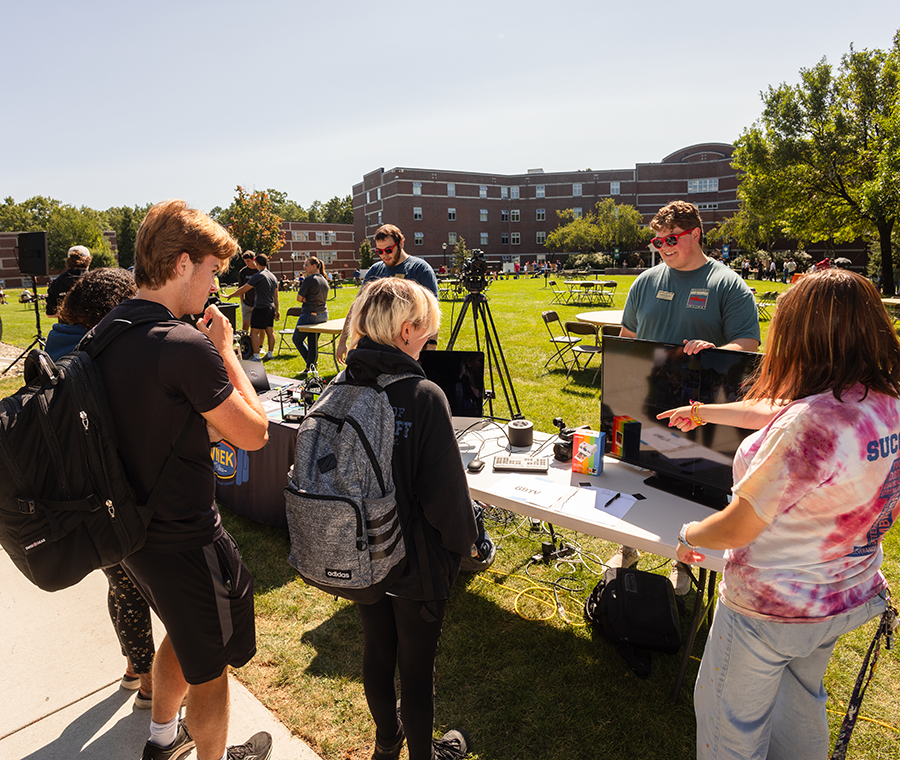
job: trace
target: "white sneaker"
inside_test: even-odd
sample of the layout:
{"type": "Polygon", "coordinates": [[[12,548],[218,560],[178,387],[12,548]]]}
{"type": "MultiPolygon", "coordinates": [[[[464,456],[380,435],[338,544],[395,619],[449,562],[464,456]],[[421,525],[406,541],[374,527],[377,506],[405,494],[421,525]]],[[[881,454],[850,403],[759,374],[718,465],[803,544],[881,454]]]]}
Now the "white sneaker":
{"type": "Polygon", "coordinates": [[[269,351],[264,355],[263,360],[265,361],[270,360],[274,358],[273,352],[269,351]]]}
{"type": "Polygon", "coordinates": [[[632,547],[623,546],[618,547],[617,551],[606,563],[607,567],[612,568],[628,568],[636,565],[640,557],[640,552],[632,547]]]}
{"type": "Polygon", "coordinates": [[[684,596],[688,594],[692,586],[692,577],[689,568],[681,562],[673,561],[673,566],[669,578],[675,590],[675,594],[679,596],[684,596]]]}

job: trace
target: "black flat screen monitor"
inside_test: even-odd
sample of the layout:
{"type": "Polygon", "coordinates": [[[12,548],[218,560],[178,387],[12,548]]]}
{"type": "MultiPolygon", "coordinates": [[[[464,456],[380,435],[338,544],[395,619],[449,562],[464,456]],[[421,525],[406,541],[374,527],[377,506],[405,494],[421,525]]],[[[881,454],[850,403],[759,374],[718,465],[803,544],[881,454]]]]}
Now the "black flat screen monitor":
{"type": "Polygon", "coordinates": [[[484,353],[477,351],[432,351],[424,350],[420,353],[419,362],[427,378],[436,384],[445,392],[450,408],[455,430],[462,430],[474,426],[482,421],[485,392],[484,385],[484,353]]]}
{"type": "Polygon", "coordinates": [[[681,346],[618,337],[604,336],[603,343],[601,412],[601,429],[606,433],[607,455],[652,471],[657,474],[645,483],[718,509],[727,505],[733,483],[732,463],[739,445],[751,431],[726,425],[709,424],[686,433],[655,417],[660,412],[697,401],[704,403],[722,403],[741,399],[745,381],[761,358],[760,354],[711,348],[688,357],[681,346]]]}

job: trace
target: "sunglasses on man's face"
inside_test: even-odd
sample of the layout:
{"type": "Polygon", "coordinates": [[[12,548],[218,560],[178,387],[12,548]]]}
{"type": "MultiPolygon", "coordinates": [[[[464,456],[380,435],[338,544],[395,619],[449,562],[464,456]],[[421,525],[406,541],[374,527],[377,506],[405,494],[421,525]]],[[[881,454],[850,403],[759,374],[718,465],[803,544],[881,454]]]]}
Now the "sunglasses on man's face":
{"type": "Polygon", "coordinates": [[[665,244],[668,247],[676,246],[679,238],[684,235],[690,234],[693,230],[688,230],[677,234],[669,235],[663,238],[661,237],[655,237],[650,242],[657,250],[661,249],[665,244]]]}
{"type": "Polygon", "coordinates": [[[390,255],[397,248],[397,244],[383,248],[377,248],[377,252],[381,255],[390,255]]]}

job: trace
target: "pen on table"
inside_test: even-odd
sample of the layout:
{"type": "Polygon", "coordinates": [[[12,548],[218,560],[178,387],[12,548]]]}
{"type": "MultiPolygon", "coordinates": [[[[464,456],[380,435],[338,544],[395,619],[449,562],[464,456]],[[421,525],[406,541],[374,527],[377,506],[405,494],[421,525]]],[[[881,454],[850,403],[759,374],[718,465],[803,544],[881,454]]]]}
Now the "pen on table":
{"type": "Polygon", "coordinates": [[[608,500],[604,505],[604,508],[607,508],[621,496],[621,493],[616,493],[613,497],[608,500]]]}

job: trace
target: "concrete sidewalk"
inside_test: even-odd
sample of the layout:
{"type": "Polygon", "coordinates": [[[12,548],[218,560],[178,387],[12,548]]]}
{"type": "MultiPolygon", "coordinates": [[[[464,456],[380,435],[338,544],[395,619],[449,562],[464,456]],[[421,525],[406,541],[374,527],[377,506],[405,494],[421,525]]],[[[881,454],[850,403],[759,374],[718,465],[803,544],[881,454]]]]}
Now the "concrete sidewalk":
{"type": "MultiPolygon", "coordinates": [[[[18,572],[6,553],[0,549],[0,743],[0,757],[4,760],[84,760],[139,759],[149,734],[150,711],[133,708],[133,693],[118,688],[125,665],[107,610],[108,586],[104,575],[96,571],[74,587],[50,594],[37,588],[18,572]]],[[[229,744],[241,744],[257,731],[268,731],[274,739],[273,760],[318,760],[318,756],[303,742],[291,736],[287,729],[250,693],[232,677],[229,744]]],[[[161,623],[154,618],[154,632],[158,642],[164,633],[161,623]]]]}

